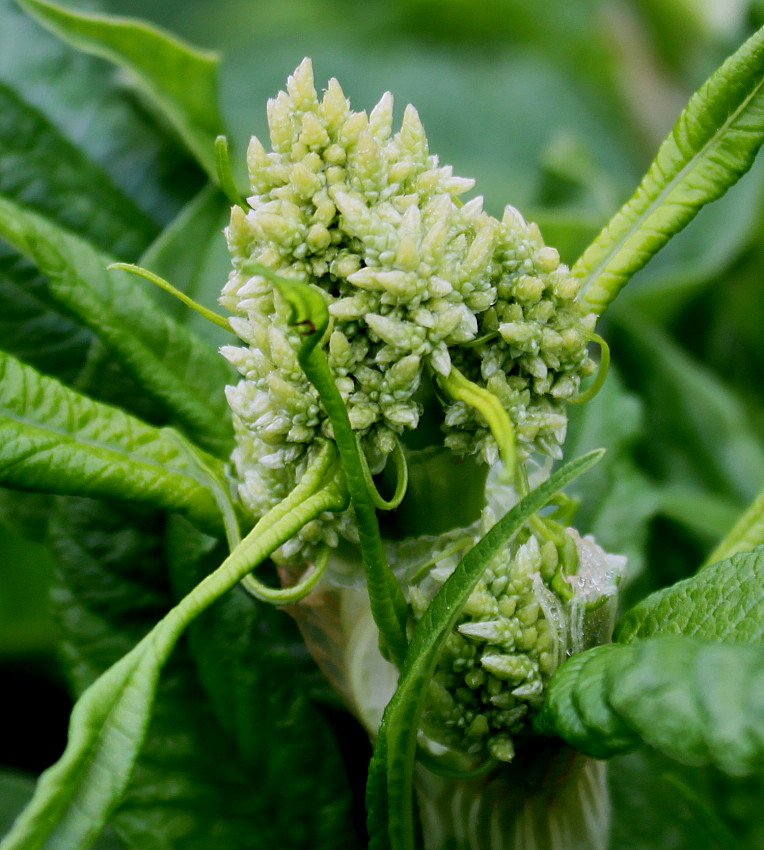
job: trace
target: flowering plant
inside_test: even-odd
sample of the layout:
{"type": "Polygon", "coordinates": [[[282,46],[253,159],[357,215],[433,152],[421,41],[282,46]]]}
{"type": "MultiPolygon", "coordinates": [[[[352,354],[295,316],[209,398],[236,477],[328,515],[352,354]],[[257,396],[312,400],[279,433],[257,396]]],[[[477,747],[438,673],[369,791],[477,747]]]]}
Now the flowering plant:
{"type": "MultiPolygon", "coordinates": [[[[409,105],[396,133],[389,93],[368,113],[354,111],[335,79],[318,96],[310,60],[303,61],[268,108],[271,151],[253,137],[247,151],[248,189],[238,190],[214,97],[214,60],[141,23],[74,13],[45,0],[20,0],[20,5],[61,36],[128,69],[210,177],[191,216],[205,234],[223,204],[231,208],[225,231],[232,267],[220,297],[227,319],[160,277],[168,254],[190,245],[188,219],[167,229],[136,264],[107,259],[138,257],[93,233],[76,234],[17,192],[0,194],[0,236],[39,271],[41,296],[89,333],[86,356],[70,380],[13,347],[2,353],[0,480],[6,488],[58,495],[56,545],[64,562],[90,562],[95,583],[142,574],[142,561],[162,555],[177,603],[168,609],[160,575],[144,603],[155,623],[131,622],[103,660],[69,644],[77,701],[64,754],[41,778],[33,798],[0,845],[4,849],[92,846],[109,818],[129,846],[148,846],[148,824],[162,823],[160,842],[191,840],[194,847],[260,847],[267,841],[354,846],[342,769],[315,702],[355,715],[373,744],[367,789],[368,834],[373,848],[606,848],[611,840],[605,761],[645,745],[685,765],[708,765],[737,777],[764,768],[760,628],[762,503],[754,500],[698,574],[649,595],[616,618],[628,560],[577,529],[576,508],[589,497],[583,475],[603,458],[599,447],[568,460],[568,406],[597,405],[611,355],[595,326],[630,278],[706,204],[718,198],[748,170],[764,137],[759,89],[764,67],[764,35],[757,33],[717,70],[688,105],[635,193],[570,268],[512,205],[497,219],[483,210],[482,199],[460,200],[473,186],[434,156],[416,111],[409,105]],[[186,630],[211,707],[177,738],[179,756],[211,716],[224,730],[229,761],[210,772],[200,751],[178,774],[163,806],[204,794],[224,809],[192,832],[153,801],[130,804],[151,787],[152,734],[192,692],[187,679],[159,681],[165,667],[186,630]],[[135,274],[170,291],[227,337],[219,352],[153,301],[135,274]],[[274,793],[272,818],[247,783],[272,776],[295,789],[308,782],[293,811],[274,793]],[[293,714],[285,754],[275,756],[265,742],[286,712],[293,714]],[[285,607],[301,632],[300,641],[274,607],[285,607]],[[311,784],[304,771],[318,756],[321,776],[311,784]],[[122,385],[138,396],[120,405],[122,385]]],[[[63,622],[74,634],[93,615],[68,578],[57,590],[63,622]]]]}

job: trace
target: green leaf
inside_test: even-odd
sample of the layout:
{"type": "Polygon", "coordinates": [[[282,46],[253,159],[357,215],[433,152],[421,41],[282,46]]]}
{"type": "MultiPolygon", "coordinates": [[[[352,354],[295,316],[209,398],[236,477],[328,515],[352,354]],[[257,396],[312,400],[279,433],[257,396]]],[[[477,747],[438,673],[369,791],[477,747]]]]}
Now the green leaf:
{"type": "Polygon", "coordinates": [[[230,443],[230,417],[223,393],[229,370],[216,353],[182,327],[158,311],[154,303],[125,272],[105,270],[110,262],[87,243],[31,212],[0,197],[0,235],[34,262],[48,280],[46,296],[74,315],[96,334],[144,389],[199,445],[226,456],[230,443]]]}
{"type": "Polygon", "coordinates": [[[215,179],[214,140],[223,131],[217,97],[217,54],[192,48],[174,37],[138,20],[75,12],[45,0],[16,0],[20,5],[46,27],[78,48],[116,63],[134,76],[140,88],[171,124],[211,178],[215,179]]]}
{"type": "Polygon", "coordinates": [[[603,758],[630,750],[642,742],[689,766],[711,764],[732,775],[745,775],[764,769],[764,649],[755,646],[715,644],[687,637],[657,637],[629,644],[610,644],[585,651],[562,666],[553,677],[535,727],[543,733],[558,735],[585,754],[603,758]]]}
{"type": "Polygon", "coordinates": [[[736,554],[730,558],[706,567],[692,577],[652,594],[622,616],[617,626],[616,639],[624,643],[657,635],[680,634],[711,640],[764,645],[764,546],[759,546],[754,551],[736,554]]]}
{"type": "Polygon", "coordinates": [[[721,497],[727,496],[745,505],[759,492],[764,475],[764,444],[752,426],[748,412],[735,393],[709,370],[696,362],[662,330],[638,314],[632,313],[628,316],[619,316],[619,343],[628,346],[627,351],[633,364],[629,374],[637,389],[643,392],[651,413],[651,438],[644,448],[644,455],[662,478],[683,482],[721,497]]]}
{"type": "Polygon", "coordinates": [[[299,362],[309,380],[317,390],[331,422],[355,516],[372,614],[380,633],[380,644],[396,664],[401,665],[406,654],[407,638],[406,629],[407,605],[401,589],[388,563],[382,542],[373,498],[368,486],[357,440],[350,423],[346,406],[337,387],[326,356],[320,345],[329,323],[328,308],[320,291],[304,283],[281,278],[259,265],[256,271],[269,277],[292,310],[290,324],[301,329],[303,339],[298,354],[299,362]]]}
{"type": "MultiPolygon", "coordinates": [[[[164,850],[175,846],[196,850],[257,850],[278,844],[280,834],[287,846],[306,846],[311,835],[343,850],[348,846],[347,787],[332,737],[308,702],[301,673],[305,654],[289,617],[269,606],[256,606],[242,591],[228,593],[201,618],[199,640],[176,647],[159,685],[146,738],[124,798],[110,820],[121,839],[137,850],[164,850]],[[208,656],[201,681],[189,650],[197,649],[208,656]],[[204,687],[226,704],[222,713],[205,692],[204,687]],[[209,673],[216,677],[222,691],[210,689],[209,673]],[[282,792],[285,787],[301,792],[300,799],[282,792]],[[209,648],[198,646],[213,632],[209,648]]],[[[59,499],[53,524],[53,539],[60,566],[53,597],[64,636],[63,654],[79,692],[136,643],[173,603],[167,579],[166,541],[163,516],[135,514],[116,506],[70,498],[59,499]]],[[[191,590],[209,566],[217,566],[215,543],[175,516],[170,540],[178,576],[177,586],[191,590]]]]}
{"type": "MultiPolygon", "coordinates": [[[[188,635],[190,652],[218,723],[235,744],[238,757],[259,787],[253,813],[257,836],[254,847],[270,846],[299,847],[308,846],[345,848],[356,845],[350,823],[348,782],[328,725],[309,699],[315,691],[327,689],[291,617],[284,611],[257,601],[247,593],[236,591],[223,596],[190,626],[188,635]]],[[[172,583],[177,594],[184,594],[218,562],[217,551],[183,520],[173,519],[168,537],[172,583]]]]}
{"type": "Polygon", "coordinates": [[[686,226],[704,205],[721,197],[750,167],[764,137],[764,30],[760,30],[718,69],[690,100],[634,195],[611,220],[573,267],[572,273],[583,280],[581,303],[584,309],[602,314],[635,272],[644,266],[672,236],[686,226]]]}
{"type": "Polygon", "coordinates": [[[656,486],[641,471],[634,457],[635,446],[644,429],[644,411],[639,398],[626,390],[623,379],[612,367],[605,385],[596,397],[584,405],[570,409],[565,451],[573,457],[602,446],[607,452],[603,459],[587,476],[585,480],[571,488],[570,494],[581,499],[573,524],[583,533],[592,533],[605,551],[626,555],[628,559],[627,581],[631,582],[642,573],[644,566],[644,552],[649,522],[655,514],[659,498],[656,486]]]}
{"type": "Polygon", "coordinates": [[[764,489],[720,542],[708,558],[707,564],[728,558],[740,552],[745,552],[764,544],[764,489]]]}
{"type": "Polygon", "coordinates": [[[135,258],[156,237],[158,226],[127,195],[114,184],[109,175],[57,129],[40,110],[23,101],[11,87],[0,82],[0,195],[33,209],[65,227],[73,229],[102,249],[110,251],[122,259],[135,258]]]}
{"type": "Polygon", "coordinates": [[[206,529],[220,529],[220,511],[213,490],[222,487],[215,478],[222,474],[219,462],[208,456],[193,453],[181,436],[169,429],[156,429],[120,410],[88,399],[0,351],[0,481],[7,486],[35,491],[86,495],[95,498],[112,498],[136,501],[183,513],[206,529]]]}
{"type": "Polygon", "coordinates": [[[565,465],[538,488],[525,497],[492,527],[476,546],[468,552],[439,591],[415,628],[396,691],[386,709],[375,745],[367,789],[368,823],[372,849],[413,850],[414,844],[412,801],[412,781],[419,721],[428,693],[427,685],[433,674],[444,643],[459,617],[463,606],[489,561],[520,529],[530,516],[540,509],[564,486],[595,464],[603,456],[601,450],[592,452],[565,465]]]}
{"type": "Polygon", "coordinates": [[[56,845],[71,850],[83,850],[93,842],[125,791],[148,726],[159,675],[184,629],[203,611],[306,523],[326,510],[344,510],[348,500],[331,485],[319,489],[332,468],[333,456],[325,452],[289,497],[266,514],[228,558],[173,609],[134,647],[89,687],[77,703],[72,714],[68,745],[61,759],[41,776],[35,797],[1,845],[2,850],[37,850],[56,845]]]}

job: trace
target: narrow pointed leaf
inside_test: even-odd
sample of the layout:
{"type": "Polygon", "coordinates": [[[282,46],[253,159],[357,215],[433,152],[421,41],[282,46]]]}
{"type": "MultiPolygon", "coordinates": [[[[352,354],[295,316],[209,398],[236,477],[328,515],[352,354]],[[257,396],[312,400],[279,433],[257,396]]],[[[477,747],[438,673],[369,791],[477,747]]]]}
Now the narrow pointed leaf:
{"type": "Polygon", "coordinates": [[[740,552],[748,552],[755,548],[764,545],[764,490],[762,490],[749,507],[738,520],[709,556],[706,563],[712,564],[720,560],[728,558],[740,552]]]}
{"type": "Polygon", "coordinates": [[[220,462],[200,452],[193,452],[178,432],[153,427],[119,409],[92,400],[39,373],[0,351],[0,485],[40,492],[63,493],[133,501],[183,513],[196,524],[213,532],[220,529],[220,512],[213,490],[222,486],[215,476],[223,476],[220,462]]]}
{"type": "Polygon", "coordinates": [[[34,213],[0,197],[0,236],[32,261],[47,278],[46,297],[77,318],[102,340],[124,367],[182,429],[202,446],[223,455],[227,454],[231,432],[230,417],[222,390],[230,372],[217,353],[160,311],[138,281],[122,271],[107,271],[110,260],[99,253],[88,243],[34,213]]]}
{"type": "Polygon", "coordinates": [[[585,309],[601,315],[629,280],[676,233],[686,226],[703,206],[719,198],[749,169],[764,138],[764,32],[764,28],[753,36],[715,72],[691,99],[659,151],[635,194],[610,221],[572,268],[573,274],[584,281],[580,300],[585,309]]]}
{"type": "Polygon", "coordinates": [[[611,644],[588,650],[562,666],[552,678],[543,707],[536,724],[538,731],[559,736],[588,755],[605,758],[627,751],[644,743],[682,763],[697,766],[710,764],[731,775],[742,776],[764,769],[764,649],[755,646],[718,644],[687,637],[664,636],[628,644],[611,644]]]}
{"type": "Polygon", "coordinates": [[[564,486],[595,464],[602,457],[602,450],[596,450],[568,463],[502,517],[462,560],[437,594],[417,625],[412,637],[397,689],[385,712],[375,746],[367,789],[368,823],[372,849],[377,850],[414,850],[412,798],[412,780],[418,729],[430,682],[444,643],[459,617],[463,606],[490,560],[519,530],[532,514],[539,510],[564,486]]]}
{"type": "Polygon", "coordinates": [[[69,742],[61,759],[41,776],[34,799],[0,845],[0,850],[49,850],[56,848],[83,850],[91,846],[125,791],[147,730],[159,675],[181,634],[196,617],[308,521],[324,511],[342,509],[347,499],[331,486],[311,495],[294,491],[298,498],[290,497],[267,514],[233,553],[174,608],[130,651],[88,688],[75,706],[70,723],[69,742]]]}
{"type": "Polygon", "coordinates": [[[119,17],[80,13],[45,0],[16,0],[22,7],[49,29],[78,48],[116,63],[134,76],[141,89],[171,124],[210,177],[215,178],[214,141],[222,131],[217,92],[217,74],[218,58],[216,54],[194,48],[142,21],[119,17]]]}

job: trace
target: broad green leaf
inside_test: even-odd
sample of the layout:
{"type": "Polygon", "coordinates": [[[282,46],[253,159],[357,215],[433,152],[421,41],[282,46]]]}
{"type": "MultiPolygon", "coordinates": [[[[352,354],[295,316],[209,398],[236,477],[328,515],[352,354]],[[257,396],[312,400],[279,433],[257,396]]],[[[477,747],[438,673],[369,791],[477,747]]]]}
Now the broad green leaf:
{"type": "Polygon", "coordinates": [[[635,640],[657,635],[680,634],[711,640],[762,645],[764,641],[764,546],[759,546],[754,551],[736,554],[730,558],[706,567],[692,577],[652,594],[622,616],[617,626],[616,639],[620,642],[629,643],[635,640]]]}
{"type": "Polygon", "coordinates": [[[585,309],[601,315],[629,280],[671,237],[685,226],[704,205],[722,196],[750,167],[764,137],[764,30],[760,30],[718,69],[690,100],[634,195],[613,218],[571,269],[583,282],[580,300],[585,309]]]}
{"type": "MultiPolygon", "coordinates": [[[[118,70],[105,67],[103,61],[77,51],[40,26],[12,0],[0,0],[0,80],[22,102],[49,124],[52,131],[67,140],[140,210],[137,224],[147,215],[157,230],[170,221],[178,211],[203,185],[203,173],[180,148],[174,134],[156,122],[125,84],[118,70]]],[[[50,199],[51,211],[68,205],[67,216],[87,211],[88,203],[77,196],[69,199],[50,199]]],[[[27,192],[44,191],[45,181],[55,181],[55,166],[66,166],[54,157],[43,174],[37,173],[35,179],[38,190],[28,186],[27,192]]],[[[102,188],[82,181],[77,195],[88,196],[102,194],[102,188]]],[[[88,224],[83,220],[79,226],[87,232],[88,224]]],[[[96,229],[105,232],[97,222],[90,222],[96,229]]]]}
{"type": "Polygon", "coordinates": [[[217,353],[169,318],[161,314],[152,300],[129,275],[120,271],[106,271],[109,261],[84,241],[29,211],[0,197],[0,236],[33,261],[49,280],[45,296],[74,315],[97,335],[152,398],[200,445],[221,454],[227,453],[232,428],[222,389],[230,372],[217,353]]]}
{"type": "Polygon", "coordinates": [[[36,108],[22,100],[11,87],[0,82],[0,195],[31,208],[66,227],[74,229],[97,246],[123,259],[135,259],[157,234],[157,225],[125,194],[112,181],[109,175],[68,139],[36,108]]]}
{"type": "Polygon", "coordinates": [[[379,731],[370,768],[367,795],[369,833],[373,850],[414,850],[412,799],[412,781],[419,721],[428,693],[427,686],[432,677],[443,646],[460,615],[462,607],[484,570],[486,564],[520,529],[530,516],[540,509],[563,487],[596,463],[602,456],[602,450],[591,452],[565,465],[538,488],[526,496],[491,528],[475,547],[468,552],[439,591],[414,630],[396,691],[386,709],[379,731]]]}
{"type": "MultiPolygon", "coordinates": [[[[335,741],[324,718],[310,702],[310,696],[330,690],[305,649],[304,641],[288,613],[260,602],[240,590],[225,595],[190,625],[188,646],[217,721],[235,743],[238,757],[260,788],[253,814],[259,843],[292,847],[308,846],[346,848],[357,846],[349,818],[349,789],[335,741]]],[[[215,549],[184,521],[174,517],[168,538],[172,584],[177,595],[184,595],[218,562],[219,547],[215,549]]],[[[339,721],[350,727],[355,720],[345,715],[339,721]]]]}
{"type": "Polygon", "coordinates": [[[688,850],[757,850],[762,844],[764,821],[761,810],[763,775],[744,778],[729,777],[712,768],[687,767],[644,746],[638,751],[610,760],[608,770],[612,811],[611,850],[688,850]]]}
{"type": "Polygon", "coordinates": [[[2,850],[30,850],[58,846],[73,850],[83,850],[91,845],[125,791],[148,726],[159,675],[184,629],[205,609],[236,584],[260,562],[310,520],[326,510],[345,509],[348,499],[333,486],[321,487],[334,459],[326,451],[314,468],[308,471],[290,497],[267,513],[234,552],[151,630],[144,638],[86,690],[72,712],[68,747],[61,759],[41,776],[34,798],[1,845],[2,850]]]}
{"type": "Polygon", "coordinates": [[[214,139],[223,131],[217,99],[217,54],[192,48],[174,37],[138,20],[80,13],[45,0],[16,0],[19,4],[45,26],[78,48],[114,62],[132,74],[142,90],[171,124],[208,174],[214,178],[214,139]]]}
{"type": "Polygon", "coordinates": [[[731,775],[742,776],[764,769],[764,650],[759,646],[717,644],[688,637],[663,636],[627,644],[613,644],[597,647],[574,657],[554,674],[536,724],[538,731],[559,736],[584,753],[603,759],[629,750],[643,742],[685,765],[713,765],[731,775]]]}
{"type": "Polygon", "coordinates": [[[214,492],[222,486],[216,477],[222,475],[219,462],[199,452],[193,452],[180,435],[170,429],[155,429],[121,410],[88,399],[0,351],[0,482],[6,486],[35,491],[86,495],[91,497],[132,500],[183,513],[206,529],[220,529],[220,512],[214,492]]]}

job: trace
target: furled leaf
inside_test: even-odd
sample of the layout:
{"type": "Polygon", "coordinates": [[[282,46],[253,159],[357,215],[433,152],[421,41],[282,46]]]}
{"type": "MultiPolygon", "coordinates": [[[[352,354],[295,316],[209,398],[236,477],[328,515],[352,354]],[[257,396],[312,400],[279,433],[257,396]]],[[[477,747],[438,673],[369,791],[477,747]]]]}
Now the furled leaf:
{"type": "Polygon", "coordinates": [[[633,275],[676,233],[684,227],[704,205],[719,198],[749,169],[764,138],[764,30],[760,30],[718,69],[692,98],[662,146],[634,196],[620,210],[575,264],[571,271],[583,280],[581,303],[587,309],[601,315],[633,275]]]}
{"type": "Polygon", "coordinates": [[[105,270],[109,262],[86,242],[22,207],[0,198],[0,235],[33,261],[47,277],[48,284],[45,296],[76,316],[97,335],[145,390],[200,445],[222,454],[228,453],[231,425],[222,389],[229,373],[217,353],[159,311],[137,282],[124,272],[105,270]]]}
{"type": "Polygon", "coordinates": [[[220,474],[220,463],[201,453],[193,453],[181,436],[170,429],[156,429],[120,410],[88,399],[0,351],[0,481],[6,486],[41,492],[65,493],[136,501],[184,513],[207,529],[219,529],[220,513],[213,490],[220,485],[214,477],[220,474]]]}
{"type": "Polygon", "coordinates": [[[125,791],[148,726],[159,676],[177,641],[190,622],[308,522],[326,510],[340,510],[348,506],[346,496],[331,485],[317,491],[332,462],[331,453],[324,453],[289,497],[266,514],[228,558],[175,607],[128,653],[112,666],[85,691],[72,712],[68,745],[61,759],[41,776],[34,798],[0,846],[4,850],[40,850],[44,847],[59,846],[72,850],[83,850],[91,845],[125,791]]]}
{"type": "Polygon", "coordinates": [[[79,13],[45,0],[16,0],[19,4],[48,28],[80,49],[112,61],[134,75],[141,89],[173,126],[187,146],[210,176],[215,177],[213,148],[215,138],[223,131],[217,99],[217,54],[198,50],[141,21],[117,17],[79,13]]]}
{"type": "Polygon", "coordinates": [[[745,775],[764,769],[764,650],[758,646],[716,644],[688,637],[663,636],[625,644],[609,644],[581,653],[559,668],[551,680],[543,707],[536,721],[538,731],[559,736],[586,754],[603,759],[632,749],[642,742],[687,765],[711,764],[732,775],[745,775]]]}
{"type": "Polygon", "coordinates": [[[616,639],[625,643],[657,635],[682,634],[705,639],[762,645],[764,641],[764,546],[759,546],[754,551],[736,554],[730,558],[704,568],[694,576],[652,594],[623,615],[617,626],[616,639]]]}
{"type": "Polygon", "coordinates": [[[486,564],[514,535],[532,514],[542,508],[557,491],[595,464],[602,456],[602,450],[591,452],[565,465],[538,488],[526,496],[491,528],[475,547],[468,552],[439,591],[417,625],[412,637],[396,691],[386,709],[379,731],[370,768],[367,795],[369,833],[373,850],[413,850],[414,844],[412,801],[412,781],[420,717],[428,692],[427,685],[433,674],[444,643],[459,617],[462,607],[484,570],[486,564]]]}
{"type": "MultiPolygon", "coordinates": [[[[259,850],[283,840],[293,847],[305,846],[313,835],[321,836],[329,847],[348,848],[347,790],[331,737],[300,692],[298,645],[289,628],[289,618],[273,609],[255,612],[255,603],[239,591],[223,597],[225,611],[211,617],[223,630],[208,655],[211,664],[217,660],[221,685],[237,695],[226,707],[230,709],[253,687],[251,701],[258,710],[249,721],[243,711],[228,710],[222,726],[198,680],[198,674],[184,643],[177,647],[161,678],[145,742],[123,800],[110,820],[123,842],[137,850],[159,850],[179,846],[194,850],[259,850]],[[283,793],[283,787],[295,788],[305,782],[304,800],[283,793]],[[309,786],[310,777],[322,769],[323,789],[309,786]],[[237,723],[248,742],[245,748],[230,726],[237,723]],[[240,669],[235,660],[246,645],[246,656],[240,669]],[[320,756],[308,769],[302,762],[320,756]],[[226,682],[229,671],[239,675],[226,682]]],[[[54,599],[63,634],[64,656],[77,691],[81,691],[139,640],[173,602],[167,581],[163,517],[70,498],[59,500],[53,524],[54,545],[60,564],[54,599]]],[[[203,574],[195,555],[210,554],[215,541],[199,536],[185,521],[177,530],[183,552],[176,565],[184,586],[191,588],[203,574]]]]}

